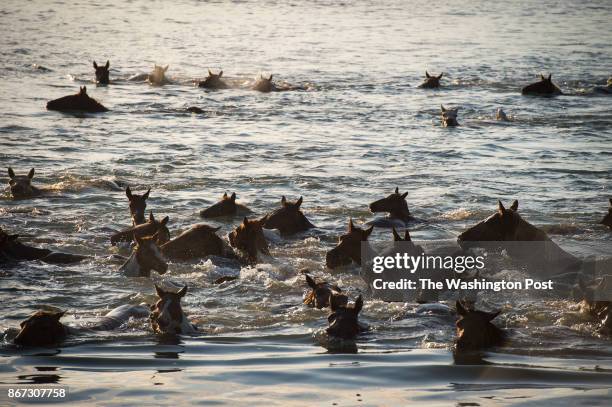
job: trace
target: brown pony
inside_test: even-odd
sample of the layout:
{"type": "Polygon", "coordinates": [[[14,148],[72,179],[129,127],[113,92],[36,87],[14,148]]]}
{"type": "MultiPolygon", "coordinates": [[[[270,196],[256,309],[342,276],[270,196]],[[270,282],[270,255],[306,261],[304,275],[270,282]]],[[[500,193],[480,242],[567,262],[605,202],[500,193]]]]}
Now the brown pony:
{"type": "Polygon", "coordinates": [[[397,186],[394,192],[386,197],[371,203],[368,207],[372,213],[386,212],[390,214],[387,219],[377,220],[369,223],[379,227],[384,227],[395,226],[395,221],[399,221],[400,224],[404,225],[408,222],[414,219],[409,210],[406,200],[408,192],[401,194],[399,193],[399,189],[397,186]]]}
{"type": "Polygon", "coordinates": [[[149,188],[146,193],[141,195],[133,194],[129,186],[128,185],[125,192],[127,197],[129,201],[129,207],[133,225],[137,225],[145,223],[145,219],[146,201],[149,197],[150,191],[151,189],[149,188]]]}
{"type": "Polygon", "coordinates": [[[421,85],[418,86],[421,88],[425,88],[429,89],[438,88],[440,87],[440,79],[442,78],[443,74],[442,72],[439,76],[431,75],[426,71],[426,77],[424,81],[421,85]]]}
{"type": "Polygon", "coordinates": [[[226,191],[220,201],[214,204],[208,208],[200,211],[200,216],[204,218],[211,218],[227,216],[244,215],[252,212],[247,208],[247,207],[236,202],[237,197],[235,191],[229,197],[226,191]]]}
{"type": "Polygon", "coordinates": [[[32,185],[31,182],[35,174],[35,169],[33,168],[30,170],[27,176],[17,176],[14,171],[10,166],[8,169],[9,181],[9,185],[11,194],[14,199],[22,199],[31,197],[36,196],[41,194],[41,190],[40,190],[32,185]]]}
{"type": "Polygon", "coordinates": [[[271,73],[268,78],[264,78],[262,74],[253,86],[252,89],[257,91],[266,93],[268,92],[277,91],[278,89],[272,81],[273,76],[271,73]]]}
{"type": "Polygon", "coordinates": [[[367,240],[374,228],[372,225],[369,229],[364,229],[354,226],[352,219],[349,218],[348,233],[340,236],[338,245],[326,253],[326,263],[327,267],[332,269],[341,266],[350,264],[352,261],[361,266],[361,244],[367,240]]]}
{"type": "Polygon", "coordinates": [[[228,251],[222,239],[216,233],[221,227],[214,228],[204,224],[200,224],[192,227],[173,239],[164,244],[160,247],[162,254],[167,258],[173,260],[187,260],[206,257],[211,255],[224,256],[228,257],[228,251]]]}
{"type": "Polygon", "coordinates": [[[563,94],[559,87],[552,82],[551,78],[553,74],[549,74],[549,77],[540,74],[541,80],[526,86],[521,91],[523,95],[548,96],[561,95],[563,94]]]}
{"type": "Polygon", "coordinates": [[[156,293],[159,299],[155,304],[151,306],[151,310],[150,319],[152,328],[155,333],[176,335],[181,334],[189,334],[197,332],[197,328],[188,320],[183,311],[181,304],[181,299],[187,294],[187,286],[185,286],[176,293],[164,290],[155,284],[156,293]]]}
{"type": "Polygon", "coordinates": [[[95,70],[95,82],[102,85],[106,85],[109,84],[109,71],[110,63],[108,59],[106,63],[104,66],[98,66],[96,62],[97,61],[93,61],[93,66],[95,70]]]}
{"type": "Polygon", "coordinates": [[[443,127],[454,127],[459,125],[457,118],[459,107],[452,108],[448,109],[441,105],[441,114],[443,127]]]}
{"type": "Polygon", "coordinates": [[[518,202],[516,199],[508,210],[498,200],[498,209],[495,213],[459,235],[458,242],[462,248],[468,248],[473,246],[488,247],[501,247],[507,250],[508,254],[523,261],[529,265],[533,265],[543,274],[557,273],[575,270],[581,266],[581,261],[563,250],[549,238],[547,234],[523,219],[518,212],[518,202]]]}
{"type": "Polygon", "coordinates": [[[244,218],[243,223],[236,227],[228,236],[231,246],[246,253],[248,263],[256,263],[258,260],[258,253],[261,252],[267,255],[270,255],[266,239],[264,235],[262,225],[267,221],[267,216],[259,220],[250,220],[246,217],[244,218]]]}
{"type": "Polygon", "coordinates": [[[288,235],[304,231],[315,227],[305,216],[300,209],[303,199],[301,196],[296,202],[290,202],[286,200],[285,196],[282,196],[280,208],[267,215],[266,221],[263,225],[264,228],[269,229],[277,229],[283,235],[288,235]]]}
{"type": "Polygon", "coordinates": [[[74,328],[63,324],[59,321],[66,312],[42,311],[37,311],[25,320],[20,323],[20,330],[18,334],[14,339],[14,343],[21,346],[47,346],[59,344],[68,336],[91,331],[107,331],[115,329],[121,326],[131,318],[143,318],[149,316],[149,310],[145,307],[126,304],[118,307],[112,310],[91,326],[79,328],[74,328]]]}
{"type": "Polygon", "coordinates": [[[229,87],[221,78],[223,74],[222,70],[217,74],[213,74],[209,68],[207,77],[205,80],[198,83],[198,86],[202,88],[213,89],[225,89],[229,87]]]}
{"type": "Polygon", "coordinates": [[[490,322],[501,313],[500,311],[492,313],[482,311],[478,311],[464,308],[460,301],[456,301],[456,305],[457,313],[459,317],[456,323],[456,329],[457,333],[456,346],[457,350],[477,350],[489,347],[502,345],[505,340],[505,336],[504,332],[490,322]]]}
{"type": "Polygon", "coordinates": [[[311,307],[322,309],[330,306],[330,298],[335,297],[334,300],[335,304],[346,306],[348,298],[337,285],[334,285],[324,281],[317,282],[307,274],[306,277],[306,281],[311,290],[306,296],[303,303],[311,307]]]}
{"type": "Polygon", "coordinates": [[[162,245],[170,240],[170,234],[167,225],[169,218],[168,216],[164,217],[161,221],[157,221],[151,210],[148,222],[137,225],[116,233],[111,236],[111,244],[115,245],[120,242],[130,242],[135,240],[135,238],[156,235],[156,245],[162,245]]]}
{"type": "Polygon", "coordinates": [[[0,264],[14,262],[39,260],[46,263],[57,264],[66,264],[79,262],[87,258],[87,256],[72,254],[57,252],[53,252],[48,249],[44,249],[28,246],[20,242],[16,234],[9,235],[4,230],[0,229],[0,264]]]}
{"type": "Polygon", "coordinates": [[[347,305],[343,298],[331,295],[329,300],[332,313],[328,317],[329,326],[326,330],[329,336],[342,339],[349,340],[354,339],[362,330],[359,324],[358,315],[363,306],[363,299],[360,295],[352,306],[347,305]]]}
{"type": "Polygon", "coordinates": [[[158,239],[157,234],[150,237],[135,237],[137,244],[131,255],[118,271],[129,277],[150,277],[151,270],[154,270],[160,274],[166,274],[168,266],[165,259],[155,241],[158,239]]]}
{"type": "Polygon", "coordinates": [[[88,96],[87,93],[86,86],[82,86],[77,94],[62,97],[48,102],[46,106],[47,110],[52,110],[66,112],[77,111],[93,113],[100,112],[105,112],[109,110],[94,99],[88,96]]]}

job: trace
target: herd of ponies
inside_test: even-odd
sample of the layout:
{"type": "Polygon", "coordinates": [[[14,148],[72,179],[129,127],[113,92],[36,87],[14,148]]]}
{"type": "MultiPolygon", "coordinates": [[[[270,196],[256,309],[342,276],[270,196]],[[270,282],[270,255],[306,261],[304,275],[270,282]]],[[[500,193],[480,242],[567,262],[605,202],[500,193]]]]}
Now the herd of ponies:
{"type": "MultiPolygon", "coordinates": [[[[231,221],[236,218],[242,219],[224,239],[217,234],[220,228],[198,223],[174,238],[168,229],[169,217],[157,219],[151,210],[147,220],[146,205],[151,189],[141,194],[133,193],[129,187],[125,189],[133,225],[110,236],[111,245],[123,243],[133,244],[132,253],[118,270],[128,277],[150,277],[151,270],[163,275],[168,269],[168,261],[177,262],[219,257],[243,264],[256,264],[261,254],[271,256],[264,229],[275,229],[284,237],[315,228],[302,211],[302,197],[292,202],[282,196],[279,207],[260,218],[253,217],[250,209],[237,201],[236,193],[224,194],[220,201],[200,212],[201,218],[231,221]]],[[[154,305],[123,305],[111,311],[93,325],[77,328],[65,325],[60,320],[64,313],[44,310],[38,311],[22,322],[13,343],[23,346],[48,346],[58,344],[68,336],[84,331],[104,331],[118,328],[130,318],[149,318],[153,332],[164,334],[188,334],[197,332],[197,327],[190,321],[181,308],[181,298],[187,294],[187,286],[168,289],[154,284],[158,300],[154,305]]],[[[609,300],[600,300],[598,294],[612,288],[612,276],[582,276],[583,262],[555,245],[544,231],[530,224],[519,213],[517,200],[507,209],[499,200],[497,209],[492,215],[460,234],[457,240],[462,249],[469,250],[471,242],[513,242],[522,241],[545,242],[556,247],[572,270],[577,282],[575,299],[581,302],[581,308],[597,320],[599,332],[609,335],[612,331],[612,308],[609,300]]],[[[326,253],[326,266],[331,269],[351,264],[361,264],[361,244],[366,242],[375,227],[390,228],[394,241],[402,241],[416,250],[423,250],[411,242],[408,224],[414,220],[406,202],[407,192],[401,194],[397,187],[393,193],[370,204],[369,208],[372,213],[386,213],[387,217],[374,220],[367,228],[356,226],[350,218],[347,233],[340,236],[338,244],[326,253]],[[403,237],[396,229],[405,229],[403,237]]],[[[364,302],[360,294],[354,301],[336,284],[316,279],[304,273],[309,292],[304,296],[304,304],[319,309],[329,309],[327,333],[328,343],[353,344],[356,337],[367,328],[357,319],[364,302]]],[[[491,322],[500,313],[475,310],[472,302],[464,299],[456,302],[457,317],[455,350],[475,350],[504,344],[507,334],[491,322]]],[[[57,252],[44,248],[28,246],[19,240],[19,236],[0,229],[0,265],[34,260],[56,264],[67,264],[87,260],[88,256],[57,252]]],[[[109,110],[87,94],[85,85],[75,94],[47,102],[47,109],[70,112],[103,112],[109,110]]],[[[14,200],[45,196],[45,190],[32,184],[34,168],[26,175],[18,175],[8,168],[10,194],[14,200]]],[[[540,81],[523,87],[522,94],[553,97],[563,93],[549,76],[542,76],[540,81]]],[[[301,87],[274,84],[272,75],[260,77],[250,88],[261,93],[305,89],[301,87]]],[[[166,76],[168,67],[156,66],[151,73],[134,76],[128,80],[147,82],[159,86],[171,82],[166,76]]],[[[196,82],[199,87],[218,90],[230,87],[223,77],[223,70],[215,74],[209,70],[206,80],[196,82]]],[[[96,85],[107,85],[111,83],[109,75],[110,62],[100,66],[94,61],[96,85]]],[[[457,109],[441,106],[442,126],[458,126],[457,109]]],[[[427,89],[439,88],[443,74],[431,75],[427,72],[421,87],[427,89]]],[[[600,223],[612,230],[612,198],[608,212],[600,223]]],[[[214,284],[230,284],[236,277],[225,276],[217,280],[214,284]]],[[[612,77],[605,87],[597,87],[598,92],[612,93],[612,77]]],[[[498,109],[497,120],[508,120],[504,110],[498,109]]],[[[199,108],[189,108],[197,114],[199,108]]]]}
{"type": "MultiPolygon", "coordinates": [[[[86,86],[82,86],[77,94],[61,97],[48,102],[46,106],[48,110],[67,112],[78,112],[97,113],[110,111],[106,107],[87,94],[86,86]]],[[[272,73],[266,77],[260,74],[255,82],[246,84],[248,89],[264,93],[297,90],[309,90],[310,86],[294,86],[286,83],[278,84],[274,82],[272,73]]],[[[552,80],[552,74],[546,76],[540,74],[541,80],[528,85],[522,88],[521,94],[526,95],[551,97],[564,94],[561,90],[552,80]]],[[[162,86],[173,82],[166,75],[170,65],[163,66],[154,65],[154,69],[149,73],[133,75],[128,81],[146,82],[152,85],[162,86]]],[[[223,79],[223,69],[214,74],[209,68],[207,77],[203,80],[194,80],[194,84],[199,87],[211,90],[222,90],[236,86],[223,79]]],[[[95,76],[94,83],[99,86],[105,86],[111,84],[110,75],[110,60],[104,65],[99,65],[94,61],[95,76]]],[[[459,107],[447,108],[441,104],[441,119],[443,127],[453,127],[459,125],[458,118],[459,107]]],[[[432,75],[426,71],[424,81],[417,87],[425,89],[437,89],[441,87],[441,80],[444,74],[432,75]]],[[[596,86],[592,92],[607,94],[612,94],[612,76],[607,81],[606,86],[596,86]]],[[[509,121],[508,116],[501,107],[496,110],[496,121],[509,121]]],[[[192,113],[204,113],[204,110],[196,106],[191,106],[185,110],[192,113]]]]}

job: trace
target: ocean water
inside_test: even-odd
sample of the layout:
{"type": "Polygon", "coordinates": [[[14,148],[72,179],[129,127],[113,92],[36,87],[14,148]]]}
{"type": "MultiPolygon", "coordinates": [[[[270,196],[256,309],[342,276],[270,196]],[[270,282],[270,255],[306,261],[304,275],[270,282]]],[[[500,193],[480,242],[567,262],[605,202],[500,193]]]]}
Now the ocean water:
{"type": "MultiPolygon", "coordinates": [[[[454,315],[420,313],[417,304],[367,300],[361,317],[372,329],[357,340],[358,354],[332,354],[313,341],[313,333],[326,326],[326,313],[301,305],[305,285],[301,269],[345,287],[353,297],[365,289],[355,266],[333,271],[325,268],[325,254],[346,229],[349,216],[359,223],[374,219],[367,205],[400,187],[419,222],[410,227],[414,240],[455,239],[460,232],[494,212],[498,198],[508,204],[518,198],[523,217],[546,230],[559,245],[578,256],[611,256],[612,233],[596,223],[606,214],[612,186],[612,97],[591,92],[612,74],[612,5],[609,1],[385,2],[202,2],[188,1],[22,2],[7,0],[0,7],[0,168],[11,166],[21,175],[36,167],[35,184],[50,191],[44,198],[12,201],[4,190],[0,202],[0,227],[21,235],[24,242],[94,257],[78,265],[60,266],[31,262],[0,269],[0,382],[3,386],[34,383],[67,385],[73,402],[93,404],[314,405],[535,405],[609,405],[612,385],[612,339],[594,333],[595,322],[580,314],[576,302],[534,299],[522,295],[480,296],[480,307],[504,310],[496,322],[512,334],[509,346],[466,360],[453,357],[454,315]],[[109,234],[130,224],[125,185],[137,192],[152,188],[148,206],[158,217],[169,216],[172,236],[203,220],[197,214],[228,190],[260,216],[280,205],[280,196],[304,197],[303,211],[318,228],[289,238],[268,234],[272,255],[253,267],[233,268],[206,261],[171,263],[164,278],[190,285],[182,305],[202,334],[177,338],[157,337],[145,321],[132,321],[118,331],[73,337],[57,348],[19,349],[9,342],[19,322],[43,305],[68,310],[63,322],[76,326],[93,321],[116,305],[155,301],[152,280],[123,277],[112,254],[128,254],[128,249],[110,246],[109,234]],[[75,92],[85,84],[89,94],[111,109],[109,113],[77,116],[45,111],[46,101],[75,92]],[[541,74],[550,72],[566,95],[551,99],[520,96],[520,88],[541,74]],[[247,88],[262,73],[309,90],[261,94],[247,88]],[[154,64],[167,65],[173,83],[160,88],[126,80],[133,75],[150,71],[154,64]],[[210,92],[193,86],[193,80],[205,77],[208,69],[222,70],[234,88],[210,92]],[[112,85],[95,87],[91,60],[102,64],[110,59],[112,85]],[[440,105],[459,106],[459,127],[450,129],[440,126],[440,105]],[[444,73],[441,90],[418,89],[425,72],[444,73]],[[240,280],[220,286],[211,283],[221,275],[240,275],[240,280]],[[493,112],[502,106],[512,121],[496,122],[493,112]],[[193,105],[205,110],[202,115],[184,112],[193,105]]],[[[240,221],[209,222],[224,236],[240,221]]],[[[373,241],[392,240],[389,229],[374,229],[373,241]]]]}

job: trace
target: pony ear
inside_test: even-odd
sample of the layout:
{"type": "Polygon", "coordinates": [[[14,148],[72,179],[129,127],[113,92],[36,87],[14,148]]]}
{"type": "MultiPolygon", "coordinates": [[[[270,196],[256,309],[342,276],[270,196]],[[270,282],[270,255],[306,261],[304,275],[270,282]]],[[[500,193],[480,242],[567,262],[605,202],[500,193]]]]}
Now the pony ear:
{"type": "Polygon", "coordinates": [[[86,94],[87,92],[86,86],[83,86],[82,91],[83,94],[86,94]]]}
{"type": "Polygon", "coordinates": [[[105,65],[105,68],[108,69],[109,69],[110,65],[110,61],[108,59],[105,65]]]}
{"type": "Polygon", "coordinates": [[[498,200],[498,212],[502,215],[504,214],[506,210],[501,201],[502,200],[498,200]]]}
{"type": "Polygon", "coordinates": [[[408,229],[405,230],[405,235],[404,240],[407,241],[411,242],[411,238],[410,233],[408,229]]]}
{"type": "Polygon", "coordinates": [[[429,78],[431,77],[427,70],[426,71],[426,77],[429,78]]]}
{"type": "Polygon", "coordinates": [[[64,315],[66,311],[61,311],[54,313],[53,316],[58,322],[59,322],[59,321],[64,315]]]}
{"type": "MultiPolygon", "coordinates": [[[[8,167],[8,174],[11,179],[13,179],[15,177],[15,173],[14,170],[10,167],[8,167]]],[[[611,201],[611,206],[612,204],[612,199],[611,201]]]]}
{"type": "Polygon", "coordinates": [[[126,195],[129,200],[133,199],[132,198],[132,194],[131,190],[129,186],[127,186],[126,189],[126,195]]]}
{"type": "Polygon", "coordinates": [[[244,226],[248,225],[249,221],[247,217],[245,216],[243,220],[243,225],[246,225],[244,226]]]}
{"type": "Polygon", "coordinates": [[[213,74],[209,68],[208,71],[209,76],[213,76],[213,74]]]}
{"type": "Polygon", "coordinates": [[[547,77],[547,81],[551,82],[552,74],[549,74],[548,79],[547,77]]]}
{"type": "Polygon", "coordinates": [[[354,313],[357,314],[360,312],[363,307],[363,300],[361,295],[359,295],[355,302],[354,309],[354,313]]]}
{"type": "Polygon", "coordinates": [[[405,193],[401,195],[401,198],[404,199],[407,197],[408,193],[407,190],[405,193]]]}
{"type": "Polygon", "coordinates": [[[165,72],[168,70],[169,66],[170,65],[166,65],[163,69],[164,73],[165,72]]]}
{"type": "Polygon", "coordinates": [[[164,226],[168,223],[169,219],[169,216],[167,216],[163,218],[160,223],[163,227],[164,226]]]}
{"type": "Polygon", "coordinates": [[[94,69],[97,69],[98,67],[98,66],[95,60],[94,59],[93,64],[94,69]]]}
{"type": "Polygon", "coordinates": [[[142,197],[143,199],[144,200],[145,200],[149,198],[149,196],[151,189],[149,188],[145,194],[144,193],[142,197]]]}
{"type": "Polygon", "coordinates": [[[233,192],[230,198],[232,201],[235,201],[237,197],[235,192],[233,192]]]}
{"type": "Polygon", "coordinates": [[[272,81],[273,75],[274,74],[270,74],[269,79],[268,77],[268,81],[272,81]]]}
{"type": "Polygon", "coordinates": [[[399,194],[399,187],[396,187],[395,192],[395,194],[399,194]]]}
{"type": "Polygon", "coordinates": [[[402,239],[401,237],[397,232],[394,226],[392,229],[394,240],[395,241],[402,241],[402,239]]]}
{"type": "Polygon", "coordinates": [[[456,303],[456,308],[457,314],[461,316],[465,316],[467,313],[468,312],[463,306],[459,300],[457,300],[456,303]]]}
{"type": "Polygon", "coordinates": [[[441,73],[440,74],[437,78],[438,80],[442,78],[444,74],[443,72],[441,73]]]}
{"type": "Polygon", "coordinates": [[[518,200],[514,200],[510,208],[512,210],[515,212],[519,211],[518,210],[518,204],[519,206],[518,200]]]}
{"type": "Polygon", "coordinates": [[[150,222],[154,222],[155,220],[152,210],[150,212],[149,220],[150,222]]]}
{"type": "Polygon", "coordinates": [[[301,197],[297,200],[295,205],[299,208],[303,202],[303,196],[299,196],[301,197]]]}
{"type": "Polygon", "coordinates": [[[374,228],[373,224],[371,227],[367,229],[362,233],[364,233],[364,237],[367,241],[367,239],[370,235],[372,232],[374,228]]]}
{"type": "Polygon", "coordinates": [[[546,79],[544,75],[542,74],[540,74],[542,82],[543,81],[547,80],[546,79]]]}
{"type": "Polygon", "coordinates": [[[349,218],[349,222],[348,229],[349,232],[352,232],[354,228],[354,226],[352,218],[349,218]]]}
{"type": "Polygon", "coordinates": [[[218,75],[219,78],[221,78],[223,74],[223,70],[221,70],[218,75]]]}
{"type": "Polygon", "coordinates": [[[156,284],[154,284],[157,296],[161,298],[165,293],[163,289],[156,284]]]}
{"type": "Polygon", "coordinates": [[[28,176],[28,178],[32,179],[33,178],[35,173],[35,169],[33,168],[29,171],[28,176]]]}
{"type": "Polygon", "coordinates": [[[445,112],[446,111],[445,107],[441,104],[441,112],[445,112]]]}
{"type": "Polygon", "coordinates": [[[180,297],[184,297],[186,294],[188,290],[188,286],[186,284],[182,289],[177,292],[177,295],[180,297]]]}
{"type": "Polygon", "coordinates": [[[283,195],[281,199],[281,204],[282,206],[286,206],[287,202],[286,197],[283,195]]]}
{"type": "Polygon", "coordinates": [[[309,286],[314,289],[316,288],[316,284],[314,280],[308,275],[306,273],[306,281],[308,285],[309,286]]]}

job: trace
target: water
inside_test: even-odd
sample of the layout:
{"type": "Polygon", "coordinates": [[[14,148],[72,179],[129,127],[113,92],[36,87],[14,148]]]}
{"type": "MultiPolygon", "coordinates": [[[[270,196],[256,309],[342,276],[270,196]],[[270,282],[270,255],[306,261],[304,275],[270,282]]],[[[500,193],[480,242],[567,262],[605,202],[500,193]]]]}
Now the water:
{"type": "MultiPolygon", "coordinates": [[[[56,383],[69,386],[74,401],[124,404],[249,404],[386,405],[411,400],[420,404],[609,404],[612,362],[611,339],[593,334],[594,324],[571,302],[484,295],[481,305],[504,310],[497,324],[512,332],[511,344],[478,360],[454,360],[449,348],[454,337],[453,316],[417,314],[415,305],[367,301],[361,318],[373,329],[358,340],[358,355],[331,354],[314,343],[311,333],[325,326],[326,313],[301,306],[305,285],[298,271],[305,268],[356,293],[365,287],[352,268],[331,272],[323,260],[351,217],[360,222],[373,219],[366,205],[400,187],[416,217],[427,220],[412,227],[413,239],[449,239],[492,212],[498,198],[508,203],[518,198],[523,217],[549,231],[552,238],[573,254],[610,256],[611,233],[596,224],[605,213],[611,186],[612,98],[591,94],[591,87],[604,84],[612,65],[611,3],[604,1],[426,3],[380,2],[280,2],[169,3],[109,0],[102,3],[25,2],[5,1],[0,9],[0,118],[0,168],[11,166],[20,174],[35,166],[35,183],[52,191],[44,198],[14,202],[2,195],[0,224],[32,244],[96,256],[83,264],[60,267],[33,262],[2,270],[0,328],[9,338],[20,321],[43,304],[68,310],[64,323],[83,325],[117,305],[155,300],[151,280],[125,278],[113,272],[120,266],[110,255],[128,251],[110,247],[109,234],[130,224],[123,186],[129,184],[135,192],[152,187],[148,206],[159,217],[169,215],[172,236],[200,221],[198,212],[231,190],[259,216],[279,205],[281,194],[291,199],[304,195],[303,211],[319,229],[287,239],[272,236],[272,257],[252,268],[230,269],[204,261],[171,264],[166,278],[190,284],[183,306],[203,334],[174,341],[154,336],[145,322],[134,320],[117,332],[71,338],[59,349],[20,350],[5,341],[1,346],[0,380],[3,384],[56,383]],[[111,113],[78,117],[45,111],[45,101],[71,93],[83,84],[111,113]],[[549,72],[567,95],[552,99],[521,97],[520,87],[534,80],[540,72],[549,72]],[[261,72],[274,73],[277,80],[310,87],[309,91],[260,94],[243,88],[261,72]],[[193,86],[192,79],[204,77],[208,68],[219,69],[240,88],[211,93],[193,86]],[[168,65],[174,84],[158,87],[124,81],[132,75],[149,71],[154,63],[168,65]],[[91,60],[111,62],[111,87],[94,87],[91,60]],[[439,123],[439,105],[460,106],[459,129],[444,129],[439,123]],[[445,73],[440,91],[417,90],[425,71],[445,73]],[[240,273],[240,281],[222,287],[211,284],[220,275],[240,273]],[[501,105],[515,119],[507,124],[494,121],[494,110],[501,105]],[[201,116],[183,113],[191,105],[206,110],[201,116]]],[[[374,230],[373,240],[391,240],[389,230],[374,230]]],[[[226,235],[232,224],[211,222],[226,235]]]]}

